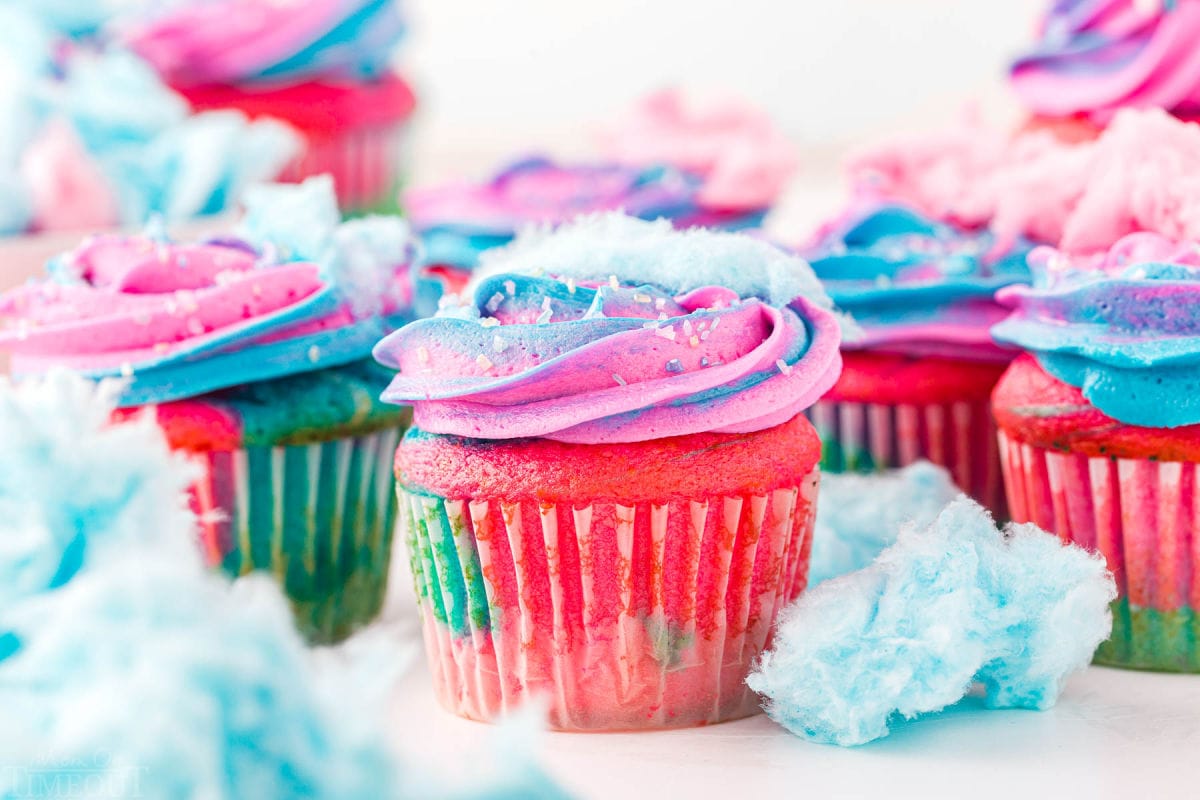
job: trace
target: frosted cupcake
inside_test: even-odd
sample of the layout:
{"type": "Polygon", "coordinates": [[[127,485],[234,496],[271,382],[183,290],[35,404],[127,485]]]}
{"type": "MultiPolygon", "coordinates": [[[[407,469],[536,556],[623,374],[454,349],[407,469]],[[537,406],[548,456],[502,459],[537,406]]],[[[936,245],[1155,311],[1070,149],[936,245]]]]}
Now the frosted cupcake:
{"type": "Polygon", "coordinates": [[[303,134],[305,148],[283,179],[296,181],[318,173],[333,175],[342,207],[354,212],[395,209],[407,126],[415,104],[413,92],[390,64],[406,28],[398,4],[392,0],[323,0],[283,3],[266,0],[187,0],[127,18],[121,26],[124,42],[155,66],[173,88],[182,93],[196,110],[236,109],[254,118],[270,117],[285,121],[303,134]]]}
{"type": "Polygon", "coordinates": [[[1003,492],[995,433],[989,408],[990,392],[1016,351],[995,345],[988,330],[1008,313],[992,299],[997,288],[1029,280],[1024,241],[1004,249],[987,232],[971,232],[932,220],[900,205],[865,199],[823,228],[803,253],[840,310],[849,313],[862,329],[862,335],[843,343],[844,368],[836,386],[808,411],[823,443],[822,468],[828,471],[870,471],[904,466],[922,459],[947,467],[961,488],[1002,516],[1003,492]]]}
{"type": "Polygon", "coordinates": [[[756,239],[709,231],[673,232],[669,225],[605,215],[529,238],[495,255],[459,306],[405,327],[376,347],[376,359],[399,370],[383,399],[413,405],[415,424],[395,456],[406,534],[434,681],[443,706],[463,716],[489,721],[537,696],[548,702],[550,724],[562,730],[607,730],[700,725],[755,712],[758,700],[743,684],[751,663],[765,645],[777,611],[804,588],[820,443],[801,412],[833,384],[840,366],[838,327],[827,300],[804,263],[756,239]]]}
{"type": "Polygon", "coordinates": [[[1193,46],[1200,31],[1200,5],[1172,0],[1054,0],[1042,22],[1040,40],[1032,51],[1017,59],[1011,69],[1011,84],[1040,124],[1087,138],[1109,122],[1121,108],[1160,108],[1186,119],[1195,119],[1200,109],[1200,61],[1193,46]]]}
{"type": "Polygon", "coordinates": [[[997,339],[1023,347],[1032,353],[1017,359],[996,388],[993,405],[999,428],[1010,510],[1016,521],[1031,521],[1063,538],[1104,554],[1121,594],[1115,605],[1113,637],[1098,650],[1097,661],[1118,666],[1200,672],[1200,624],[1196,615],[1200,594],[1195,558],[1195,498],[1200,452],[1200,330],[1195,319],[1200,292],[1200,259],[1195,243],[1178,244],[1151,234],[1135,234],[1118,241],[1106,254],[1073,259],[1047,248],[1036,250],[1029,260],[1036,276],[1033,286],[1002,289],[999,300],[1012,308],[1012,315],[994,329],[997,339]]]}
{"type": "Polygon", "coordinates": [[[293,602],[300,627],[317,642],[339,638],[378,613],[383,595],[395,509],[390,459],[408,418],[404,411],[377,401],[388,378],[368,357],[374,342],[409,319],[411,241],[399,220],[376,218],[341,224],[329,179],[315,179],[299,187],[265,187],[250,198],[242,238],[176,244],[162,236],[96,235],[50,265],[48,276],[0,296],[0,345],[12,355],[12,370],[20,377],[63,367],[94,378],[123,377],[127,382],[119,402],[126,414],[146,408],[155,414],[173,446],[190,454],[204,471],[193,492],[193,505],[203,516],[203,546],[210,562],[237,576],[258,568],[275,572],[293,602]]]}

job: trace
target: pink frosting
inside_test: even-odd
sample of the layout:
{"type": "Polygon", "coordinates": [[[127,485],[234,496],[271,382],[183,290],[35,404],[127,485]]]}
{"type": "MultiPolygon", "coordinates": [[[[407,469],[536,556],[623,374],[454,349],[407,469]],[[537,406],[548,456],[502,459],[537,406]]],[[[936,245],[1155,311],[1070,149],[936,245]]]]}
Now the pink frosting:
{"type": "Polygon", "coordinates": [[[1019,234],[1075,254],[1105,250],[1124,235],[1145,230],[1175,239],[1200,239],[1200,126],[1181,121],[1160,110],[1125,110],[1093,141],[1067,144],[1047,132],[1031,132],[1013,136],[972,124],[932,136],[898,138],[856,158],[850,169],[861,191],[912,204],[927,214],[968,227],[992,226],[1000,247],[1009,245],[1019,234]]]}
{"type": "Polygon", "coordinates": [[[724,98],[701,104],[690,101],[678,90],[664,90],[646,97],[627,118],[602,133],[601,144],[607,155],[621,162],[637,165],[668,164],[704,177],[699,199],[702,204],[717,208],[740,209],[762,208],[776,202],[797,164],[794,146],[762,111],[733,98],[724,98]]]}
{"type": "Polygon", "coordinates": [[[60,120],[50,123],[23,153],[20,168],[25,183],[29,188],[33,218],[39,231],[105,229],[117,227],[120,211],[114,190],[97,163],[88,155],[82,143],[69,125],[60,120]]]}
{"type": "Polygon", "coordinates": [[[1194,110],[1200,107],[1200,49],[1195,45],[1200,34],[1200,4],[1192,0],[1149,2],[1138,0],[1093,0],[1082,3],[1076,2],[1051,12],[1038,50],[1018,60],[1012,70],[1012,84],[1026,104],[1040,114],[1056,116],[1083,114],[1105,122],[1121,107],[1158,107],[1170,110],[1194,110]]]}

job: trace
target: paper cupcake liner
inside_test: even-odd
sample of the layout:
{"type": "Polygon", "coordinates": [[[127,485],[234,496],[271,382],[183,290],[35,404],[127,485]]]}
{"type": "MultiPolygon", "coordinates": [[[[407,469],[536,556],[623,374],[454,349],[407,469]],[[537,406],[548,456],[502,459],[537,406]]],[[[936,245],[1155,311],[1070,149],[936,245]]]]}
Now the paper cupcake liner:
{"type": "Polygon", "coordinates": [[[1007,519],[1007,514],[995,424],[987,401],[921,405],[902,404],[892,405],[821,400],[806,412],[822,441],[821,470],[828,472],[865,472],[903,467],[919,460],[927,460],[946,468],[958,486],[993,512],[997,519],[1007,519]]]}
{"type": "Polygon", "coordinates": [[[236,577],[259,569],[277,576],[293,607],[298,627],[310,641],[321,643],[339,640],[378,615],[384,598],[396,512],[392,460],[402,432],[395,427],[368,435],[300,446],[252,447],[238,450],[197,453],[190,456],[203,468],[203,476],[192,488],[193,507],[202,519],[202,541],[209,563],[236,577]]]}
{"type": "Polygon", "coordinates": [[[1115,666],[1172,671],[1200,672],[1200,626],[1194,612],[1200,602],[1200,536],[1200,471],[1195,463],[1097,457],[1040,448],[1011,439],[1002,432],[998,435],[1010,510],[1015,521],[1032,522],[1065,540],[1103,554],[1116,580],[1120,596],[1114,604],[1113,636],[1097,650],[1096,662],[1115,666]]]}
{"type": "Polygon", "coordinates": [[[755,714],[759,700],[743,683],[753,661],[767,645],[775,615],[805,587],[818,478],[816,469],[797,486],[759,495],[719,497],[704,501],[674,500],[661,505],[551,504],[493,498],[457,502],[399,489],[401,518],[423,621],[426,649],[440,702],[454,714],[491,721],[533,698],[547,705],[549,725],[561,730],[614,730],[697,726],[755,714]]]}
{"type": "Polygon", "coordinates": [[[281,181],[298,182],[309,176],[329,173],[333,176],[340,205],[350,212],[377,211],[394,212],[398,206],[398,195],[407,145],[408,121],[404,120],[388,125],[348,129],[329,139],[308,139],[303,155],[284,171],[281,181]]]}

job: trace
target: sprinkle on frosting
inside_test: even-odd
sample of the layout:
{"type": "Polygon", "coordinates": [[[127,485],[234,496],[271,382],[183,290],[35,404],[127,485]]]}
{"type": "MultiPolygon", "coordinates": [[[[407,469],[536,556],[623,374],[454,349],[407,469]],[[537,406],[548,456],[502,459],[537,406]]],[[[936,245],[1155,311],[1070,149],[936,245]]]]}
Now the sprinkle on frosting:
{"type": "Polygon", "coordinates": [[[384,394],[385,401],[413,405],[416,424],[426,431],[492,439],[535,436],[580,443],[639,441],[697,432],[750,432],[783,423],[810,405],[834,383],[840,368],[838,323],[806,263],[756,239],[711,231],[676,232],[666,223],[651,223],[615,215],[581,220],[554,233],[534,232],[489,260],[486,274],[477,274],[458,307],[447,306],[437,317],[408,324],[375,347],[376,359],[400,372],[384,394]],[[475,320],[486,315],[498,320],[508,347],[494,355],[495,376],[479,376],[474,367],[478,354],[491,347],[492,337],[475,320]],[[420,370],[420,347],[439,353],[437,374],[420,370]],[[492,308],[490,301],[506,281],[516,289],[492,308]],[[662,313],[672,323],[659,328],[652,317],[662,313]],[[551,323],[537,323],[547,307],[554,313],[551,323]],[[574,293],[562,281],[567,274],[577,278],[574,293]],[[686,326],[691,336],[662,335],[686,326]],[[709,335],[704,341],[696,334],[702,324],[709,335]]]}

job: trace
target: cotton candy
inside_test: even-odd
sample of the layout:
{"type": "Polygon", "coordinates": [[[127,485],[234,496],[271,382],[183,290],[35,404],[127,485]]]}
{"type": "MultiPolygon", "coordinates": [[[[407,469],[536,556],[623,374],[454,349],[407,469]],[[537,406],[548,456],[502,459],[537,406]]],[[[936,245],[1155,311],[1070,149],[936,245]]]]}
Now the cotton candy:
{"type": "Polygon", "coordinates": [[[810,589],[826,580],[867,567],[880,553],[894,542],[903,524],[910,523],[918,527],[927,527],[949,502],[962,494],[946,471],[923,460],[897,471],[869,475],[845,474],[822,474],[818,507],[813,535],[808,582],[810,589]]]}
{"type": "Polygon", "coordinates": [[[1096,648],[1112,631],[1109,604],[1116,596],[1115,585],[1101,557],[1065,544],[1032,525],[1012,525],[998,532],[984,508],[965,497],[951,503],[929,527],[903,527],[897,542],[866,568],[819,585],[784,611],[771,652],[766,653],[747,683],[766,697],[766,713],[797,735],[820,743],[859,745],[887,735],[891,722],[941,710],[962,698],[976,681],[982,684],[987,706],[1047,709],[1055,703],[1069,674],[1087,664],[1096,648]]]}

